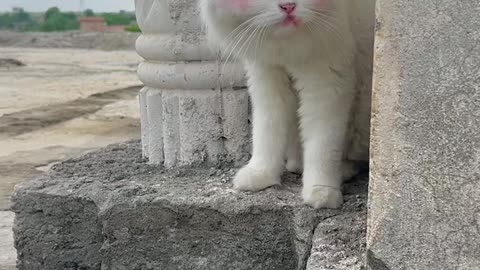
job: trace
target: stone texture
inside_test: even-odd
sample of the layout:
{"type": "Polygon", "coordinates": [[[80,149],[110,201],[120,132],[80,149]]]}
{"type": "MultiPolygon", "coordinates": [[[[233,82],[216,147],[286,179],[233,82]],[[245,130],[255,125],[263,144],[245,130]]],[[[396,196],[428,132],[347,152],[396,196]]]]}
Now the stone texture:
{"type": "Polygon", "coordinates": [[[250,136],[250,128],[248,120],[248,113],[249,101],[247,91],[227,90],[220,91],[212,90],[157,90],[145,87],[140,94],[141,112],[146,115],[143,119],[142,126],[142,142],[144,155],[148,157],[150,162],[156,164],[163,164],[168,168],[176,166],[229,163],[233,161],[238,164],[246,162],[249,158],[250,136]]]}
{"type": "Polygon", "coordinates": [[[346,270],[360,270],[365,269],[365,253],[366,245],[365,241],[366,227],[366,185],[362,185],[365,187],[365,194],[356,195],[355,199],[347,201],[348,205],[344,206],[344,213],[332,217],[322,221],[315,230],[313,239],[311,252],[306,269],[309,270],[323,270],[327,269],[346,270]]]}
{"type": "Polygon", "coordinates": [[[197,2],[192,0],[174,0],[170,1],[136,0],[137,17],[143,33],[136,42],[137,52],[146,60],[138,67],[138,76],[145,85],[140,97],[142,116],[142,136],[143,152],[152,164],[161,164],[170,167],[204,163],[212,165],[224,162],[245,163],[249,155],[248,99],[245,84],[245,73],[242,67],[235,63],[226,64],[221,61],[218,53],[208,48],[198,15],[197,2]]]}
{"type": "MultiPolygon", "coordinates": [[[[313,233],[317,224],[327,222],[318,227],[315,242],[320,244],[324,229],[330,227],[335,220],[343,221],[356,220],[365,202],[366,181],[346,184],[346,202],[343,209],[316,211],[303,205],[299,195],[300,185],[298,175],[285,174],[283,186],[256,193],[237,192],[230,188],[235,169],[223,168],[180,168],[169,170],[150,165],[142,157],[140,143],[129,143],[109,147],[101,151],[90,153],[80,159],[70,160],[54,166],[46,175],[18,186],[13,196],[13,210],[16,215],[14,229],[16,247],[18,251],[18,269],[255,269],[305,269],[309,255],[313,233]]],[[[355,231],[350,242],[363,241],[363,236],[355,231]]],[[[340,234],[346,238],[345,225],[340,225],[340,234]]],[[[356,260],[356,252],[344,253],[353,258],[344,260],[356,260]]],[[[333,234],[326,235],[328,241],[332,241],[333,234]]],[[[331,250],[341,250],[342,245],[331,250]]]]}
{"type": "MultiPolygon", "coordinates": [[[[165,158],[163,148],[163,109],[162,111],[163,106],[157,106],[162,104],[162,91],[153,89],[149,90],[145,89],[141,90],[147,93],[145,98],[147,111],[146,121],[143,122],[143,127],[147,129],[148,139],[148,149],[146,152],[149,158],[152,163],[160,164],[163,163],[165,158]]],[[[143,111],[143,105],[141,109],[143,111]]]]}
{"type": "Polygon", "coordinates": [[[480,69],[478,64],[480,60],[480,2],[467,0],[451,1],[440,1],[378,0],[377,5],[377,24],[373,103],[370,200],[368,227],[368,264],[371,269],[458,269],[471,270],[480,268],[480,151],[480,94],[480,69]]]}

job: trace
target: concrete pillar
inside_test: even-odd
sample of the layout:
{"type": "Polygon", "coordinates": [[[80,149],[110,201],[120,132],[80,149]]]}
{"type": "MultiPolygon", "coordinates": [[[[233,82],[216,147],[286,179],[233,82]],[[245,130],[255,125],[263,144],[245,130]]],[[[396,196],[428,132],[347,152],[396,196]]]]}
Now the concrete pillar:
{"type": "Polygon", "coordinates": [[[153,164],[163,164],[167,167],[207,163],[211,165],[228,162],[242,163],[248,160],[249,150],[248,97],[245,86],[245,74],[241,66],[235,63],[226,65],[220,61],[218,55],[208,48],[198,16],[197,0],[135,0],[138,23],[143,33],[137,41],[136,47],[138,52],[145,60],[138,68],[139,79],[146,85],[140,93],[143,153],[153,164]],[[221,74],[224,69],[229,72],[221,74]]]}
{"type": "Polygon", "coordinates": [[[369,269],[465,269],[480,269],[480,67],[480,2],[468,0],[450,1],[427,0],[421,1],[399,0],[378,0],[374,76],[371,151],[371,175],[369,191],[369,211],[367,241],[367,259],[369,269]]]}

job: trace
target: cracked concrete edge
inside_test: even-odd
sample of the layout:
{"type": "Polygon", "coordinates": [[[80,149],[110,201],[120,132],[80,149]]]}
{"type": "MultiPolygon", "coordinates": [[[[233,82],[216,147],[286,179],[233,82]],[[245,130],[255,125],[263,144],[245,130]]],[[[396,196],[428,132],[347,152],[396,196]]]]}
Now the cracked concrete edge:
{"type": "MultiPolygon", "coordinates": [[[[213,217],[203,218],[211,209],[233,221],[238,220],[241,225],[228,224],[232,221],[222,222],[226,228],[247,232],[258,225],[261,230],[279,230],[285,234],[282,241],[287,244],[281,253],[295,259],[296,269],[304,269],[310,253],[315,226],[321,221],[333,216],[354,211],[355,193],[365,194],[365,184],[347,184],[346,203],[343,210],[314,210],[304,206],[297,193],[300,187],[296,175],[287,175],[284,187],[271,189],[257,193],[234,192],[228,184],[235,171],[229,168],[194,169],[182,168],[165,171],[159,166],[149,166],[142,157],[140,143],[112,145],[101,151],[90,153],[78,159],[70,160],[54,166],[46,175],[18,186],[14,195],[13,209],[17,215],[15,230],[16,244],[20,251],[19,269],[33,269],[46,260],[53,269],[67,265],[75,265],[95,268],[100,264],[117,269],[131,269],[133,263],[142,264],[143,253],[132,250],[129,254],[138,260],[118,260],[127,246],[139,241],[144,245],[156,250],[159,246],[156,239],[171,241],[149,228],[164,228],[169,215],[163,209],[172,209],[182,217],[193,215],[195,229],[188,231],[187,235],[198,232],[201,238],[203,226],[219,226],[213,217]],[[124,228],[135,230],[136,224],[142,217],[137,215],[141,215],[149,220],[146,231],[139,235],[129,233],[124,228]],[[272,227],[261,225],[263,221],[246,222],[243,217],[253,218],[262,213],[270,213],[272,227]],[[148,219],[150,211],[153,216],[168,215],[164,218],[148,219]],[[118,211],[132,214],[118,215],[111,211],[118,211]],[[97,256],[101,246],[102,253],[102,259],[97,256]],[[183,181],[189,181],[189,185],[184,186],[183,181]],[[83,262],[84,258],[90,258],[89,262],[83,262]],[[137,238],[145,234],[148,238],[137,238]],[[76,253],[70,253],[73,246],[76,253]]],[[[261,233],[257,236],[271,244],[276,242],[274,235],[261,233]]],[[[250,243],[248,237],[240,241],[246,246],[254,245],[249,252],[256,252],[258,239],[250,243]]],[[[191,267],[203,262],[186,256],[186,263],[191,267]]],[[[274,246],[263,246],[272,252],[280,247],[274,246]]],[[[263,263],[278,266],[278,262],[267,260],[263,263]]],[[[180,236],[183,229],[171,224],[177,231],[180,236]]],[[[174,241],[179,245],[188,245],[188,242],[174,241]]],[[[255,256],[264,256],[259,250],[255,256]]],[[[224,258],[218,262],[225,262],[229,258],[224,258]]],[[[186,225],[192,222],[185,219],[186,225]]]]}

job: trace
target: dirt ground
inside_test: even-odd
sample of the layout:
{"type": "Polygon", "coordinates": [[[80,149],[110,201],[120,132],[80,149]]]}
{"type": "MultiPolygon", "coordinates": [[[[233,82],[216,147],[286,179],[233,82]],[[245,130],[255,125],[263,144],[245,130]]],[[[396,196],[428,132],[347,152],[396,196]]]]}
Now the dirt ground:
{"type": "Polygon", "coordinates": [[[0,31],[0,47],[10,47],[43,48],[76,48],[85,49],[108,50],[134,50],[135,42],[139,35],[138,33],[111,33],[89,32],[71,31],[73,32],[51,32],[47,33],[37,32],[22,32],[0,31]]]}
{"type": "Polygon", "coordinates": [[[14,269],[15,255],[12,245],[11,223],[14,215],[6,211],[9,207],[9,197],[15,184],[41,173],[54,163],[110,144],[139,138],[140,126],[137,94],[141,87],[136,74],[136,68],[141,59],[134,51],[107,51],[76,49],[0,47],[0,270],[14,269]]]}

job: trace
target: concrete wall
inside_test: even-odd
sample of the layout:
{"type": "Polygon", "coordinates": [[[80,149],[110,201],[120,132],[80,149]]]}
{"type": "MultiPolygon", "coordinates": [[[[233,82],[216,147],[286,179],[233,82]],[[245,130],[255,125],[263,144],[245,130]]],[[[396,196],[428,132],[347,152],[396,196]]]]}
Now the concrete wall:
{"type": "Polygon", "coordinates": [[[245,74],[242,68],[235,64],[226,65],[220,61],[217,54],[208,48],[198,17],[197,1],[172,1],[136,0],[137,19],[143,34],[137,41],[136,47],[138,52],[145,60],[138,68],[139,79],[146,85],[140,93],[143,153],[152,163],[163,164],[168,167],[205,163],[214,164],[229,162],[242,163],[248,160],[249,150],[248,96],[245,87],[245,74]]]}
{"type": "Polygon", "coordinates": [[[468,0],[449,1],[429,0],[420,1],[400,0],[378,0],[373,100],[371,151],[371,173],[369,193],[370,205],[368,223],[368,264],[371,269],[480,269],[480,93],[480,2],[468,0]]]}

